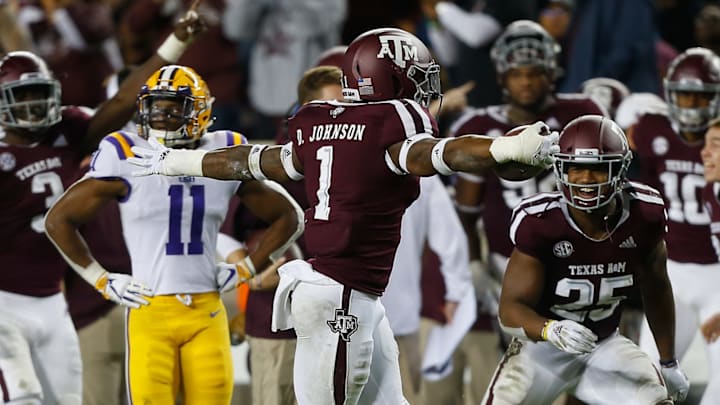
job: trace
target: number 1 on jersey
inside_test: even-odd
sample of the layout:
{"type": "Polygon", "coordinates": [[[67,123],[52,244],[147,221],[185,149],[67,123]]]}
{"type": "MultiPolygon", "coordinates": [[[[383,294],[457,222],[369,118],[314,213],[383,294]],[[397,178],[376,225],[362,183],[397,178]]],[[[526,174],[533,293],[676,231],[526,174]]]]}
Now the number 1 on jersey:
{"type": "Polygon", "coordinates": [[[333,159],[333,146],[323,146],[316,151],[316,159],[320,161],[320,171],[318,184],[318,189],[316,193],[318,199],[318,203],[315,207],[314,219],[323,220],[327,221],[329,218],[330,209],[329,202],[329,190],[331,183],[331,179],[333,159]]]}

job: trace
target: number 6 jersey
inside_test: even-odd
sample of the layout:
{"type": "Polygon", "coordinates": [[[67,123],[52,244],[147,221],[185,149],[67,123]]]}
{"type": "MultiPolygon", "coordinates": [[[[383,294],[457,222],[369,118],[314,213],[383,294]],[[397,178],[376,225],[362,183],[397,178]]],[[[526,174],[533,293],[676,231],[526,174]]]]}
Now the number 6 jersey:
{"type": "Polygon", "coordinates": [[[613,333],[618,326],[622,303],[639,280],[638,275],[647,268],[646,259],[664,237],[666,230],[666,216],[662,198],[656,190],[638,183],[627,183],[622,190],[622,212],[619,222],[609,236],[601,240],[592,239],[583,233],[571,219],[566,202],[559,192],[538,194],[523,200],[514,211],[510,231],[510,235],[516,249],[541,261],[545,269],[545,283],[541,297],[535,309],[540,315],[555,319],[569,319],[582,324],[590,329],[602,339],[613,333]]]}
{"type": "MultiPolygon", "coordinates": [[[[135,145],[149,147],[147,141],[136,134],[125,132],[115,132],[104,138],[92,160],[87,176],[98,179],[121,180],[127,184],[129,191],[127,196],[119,201],[124,237],[131,256],[133,276],[153,290],[156,295],[209,292],[217,289],[214,276],[217,234],[227,212],[229,200],[235,193],[240,183],[236,181],[223,181],[200,177],[174,177],[156,176],[136,177],[131,174],[136,168],[125,161],[133,155],[131,147],[135,145]]],[[[198,149],[210,150],[247,142],[242,135],[231,131],[216,131],[205,134],[201,139],[198,149]]]]}

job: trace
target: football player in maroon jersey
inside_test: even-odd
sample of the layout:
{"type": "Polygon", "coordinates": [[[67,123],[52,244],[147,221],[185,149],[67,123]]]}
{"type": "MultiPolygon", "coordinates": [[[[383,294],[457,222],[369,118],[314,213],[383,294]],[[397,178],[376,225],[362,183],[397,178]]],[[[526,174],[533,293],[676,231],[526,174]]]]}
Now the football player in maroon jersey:
{"type": "MultiPolygon", "coordinates": [[[[525,19],[510,24],[496,41],[491,52],[499,82],[508,103],[469,111],[454,124],[451,130],[453,136],[468,134],[487,134],[491,136],[501,136],[514,127],[542,120],[553,130],[559,130],[574,118],[584,114],[605,114],[604,109],[589,97],[581,94],[558,94],[554,92],[554,82],[560,73],[557,60],[560,49],[555,40],[537,23],[525,19]]],[[[456,200],[459,213],[468,237],[473,272],[488,271],[492,277],[500,280],[512,248],[508,233],[511,213],[522,197],[541,191],[552,191],[555,186],[552,171],[548,170],[526,181],[506,181],[491,173],[481,177],[462,173],[458,176],[456,187],[456,200]],[[482,218],[489,251],[488,269],[483,269],[480,260],[480,236],[477,229],[477,221],[482,218]]]]}
{"type": "Polygon", "coordinates": [[[137,157],[130,160],[141,167],[136,174],[191,175],[226,179],[269,178],[279,181],[305,179],[305,188],[311,207],[306,214],[305,240],[311,260],[288,262],[281,270],[281,282],[275,297],[273,326],[278,329],[294,326],[298,338],[294,370],[295,391],[299,404],[338,403],[403,404],[396,346],[379,298],[387,284],[399,238],[402,214],[418,194],[418,175],[449,174],[458,171],[483,172],[498,163],[512,160],[542,166],[555,148],[556,135],[541,136],[548,128],[540,121],[516,136],[493,139],[475,135],[437,140],[437,124],[426,108],[431,99],[440,96],[439,68],[422,41],[400,29],[389,28],[369,31],[356,38],[349,46],[343,61],[343,95],[349,102],[328,101],[307,103],[288,121],[288,132],[293,142],[282,146],[249,145],[205,153],[181,150],[168,150],[155,142],[154,149],[133,148],[137,157]]]}
{"type": "Polygon", "coordinates": [[[151,73],[163,65],[179,58],[187,45],[204,27],[204,21],[190,8],[187,16],[176,24],[175,31],[150,59],[137,69],[126,81],[115,96],[103,104],[92,117],[78,107],[60,105],[60,84],[52,75],[44,61],[32,53],[23,51],[10,52],[0,62],[0,126],[5,135],[0,141],[0,180],[4,196],[0,203],[0,239],[5,241],[0,249],[0,259],[4,263],[0,276],[0,386],[3,402],[38,404],[43,400],[61,404],[79,404],[81,400],[81,364],[77,337],[61,292],[61,281],[67,266],[44,233],[44,215],[48,207],[59,197],[75,178],[81,160],[94,149],[104,134],[122,127],[134,113],[137,90],[151,73]]]}
{"type": "Polygon", "coordinates": [[[524,199],[514,210],[510,233],[515,246],[506,270],[500,299],[499,318],[504,331],[514,336],[486,394],[483,404],[548,404],[565,391],[588,403],[671,404],[671,400],[683,400],[688,393],[689,383],[674,357],[674,318],[672,289],[666,273],[665,232],[665,212],[662,198],[657,191],[645,185],[626,181],[626,172],[632,157],[625,135],[613,121],[598,115],[587,115],[571,121],[560,134],[560,152],[555,155],[554,171],[559,191],[539,194],[524,199]],[[650,358],[633,343],[617,331],[623,301],[634,287],[638,289],[642,297],[661,357],[661,373],[657,372],[650,358]]]}
{"type": "MultiPolygon", "coordinates": [[[[705,135],[705,142],[701,154],[704,167],[704,177],[707,183],[703,191],[703,200],[711,221],[710,227],[713,246],[720,256],[720,119],[716,119],[712,124],[705,135]]],[[[720,336],[720,295],[716,292],[713,299],[707,305],[706,312],[712,315],[704,319],[700,329],[707,342],[711,346],[720,336]]],[[[719,375],[711,375],[704,394],[704,398],[720,398],[720,384],[716,380],[720,379],[719,375]]]]}
{"type": "MultiPolygon", "coordinates": [[[[701,155],[705,134],[711,119],[720,115],[720,58],[706,48],[690,48],[674,59],[664,80],[665,94],[669,115],[647,114],[640,117],[633,132],[633,143],[639,164],[640,180],[660,191],[666,203],[668,216],[667,250],[668,256],[668,274],[674,289],[677,337],[675,350],[678,358],[682,359],[696,334],[698,325],[714,312],[710,307],[720,280],[718,251],[712,246],[710,219],[702,201],[702,191],[705,185],[701,155]]],[[[658,357],[649,328],[644,324],[641,330],[640,346],[657,361],[658,357]]],[[[720,373],[720,345],[709,345],[707,358],[711,375],[720,373]]],[[[720,392],[720,378],[716,388],[711,380],[707,392],[720,392]]],[[[703,405],[717,402],[717,398],[705,394],[703,405]]]]}

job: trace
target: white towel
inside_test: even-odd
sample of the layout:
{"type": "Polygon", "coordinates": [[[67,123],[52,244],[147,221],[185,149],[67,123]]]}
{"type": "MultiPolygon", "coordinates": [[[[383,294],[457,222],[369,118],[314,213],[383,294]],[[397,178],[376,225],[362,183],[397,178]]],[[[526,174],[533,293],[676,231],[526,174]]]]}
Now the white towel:
{"type": "Polygon", "coordinates": [[[280,330],[292,329],[294,326],[291,314],[291,296],[292,292],[300,282],[308,282],[318,284],[337,284],[337,282],[314,270],[310,264],[303,260],[293,260],[281,266],[278,270],[280,280],[274,296],[271,329],[274,333],[280,330]]]}
{"type": "Polygon", "coordinates": [[[430,332],[423,357],[422,368],[423,377],[430,381],[437,381],[449,375],[452,370],[452,355],[460,342],[474,323],[476,318],[476,300],[474,289],[470,288],[465,293],[459,304],[453,320],[450,324],[435,326],[430,332]]]}

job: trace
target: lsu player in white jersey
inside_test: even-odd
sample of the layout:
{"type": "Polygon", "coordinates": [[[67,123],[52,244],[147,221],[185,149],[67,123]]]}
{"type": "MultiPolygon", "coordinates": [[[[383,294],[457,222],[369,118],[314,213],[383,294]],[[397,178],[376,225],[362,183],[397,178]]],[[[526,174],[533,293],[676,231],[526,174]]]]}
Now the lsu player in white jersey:
{"type": "Polygon", "coordinates": [[[198,177],[133,177],[133,167],[126,160],[133,156],[131,146],[148,145],[148,139],[152,137],[169,147],[208,150],[247,143],[243,135],[230,131],[206,132],[211,122],[212,98],[204,80],[190,67],[170,65],[157,70],[142,88],[138,97],[139,133],[115,132],[105,137],[94,157],[87,175],[68,189],[46,215],[47,234],[71,266],[107,298],[129,307],[126,318],[126,352],[128,395],[130,404],[173,404],[182,382],[185,404],[230,404],[233,378],[227,317],[218,293],[252,276],[255,268],[262,268],[281,255],[303,230],[303,215],[298,205],[279,185],[270,182],[248,181],[221,181],[198,177]],[[132,261],[132,276],[109,273],[96,262],[77,230],[113,198],[119,200],[124,236],[132,261]],[[271,225],[256,250],[236,266],[216,263],[217,236],[231,197],[237,194],[254,214],[271,225]]]}

